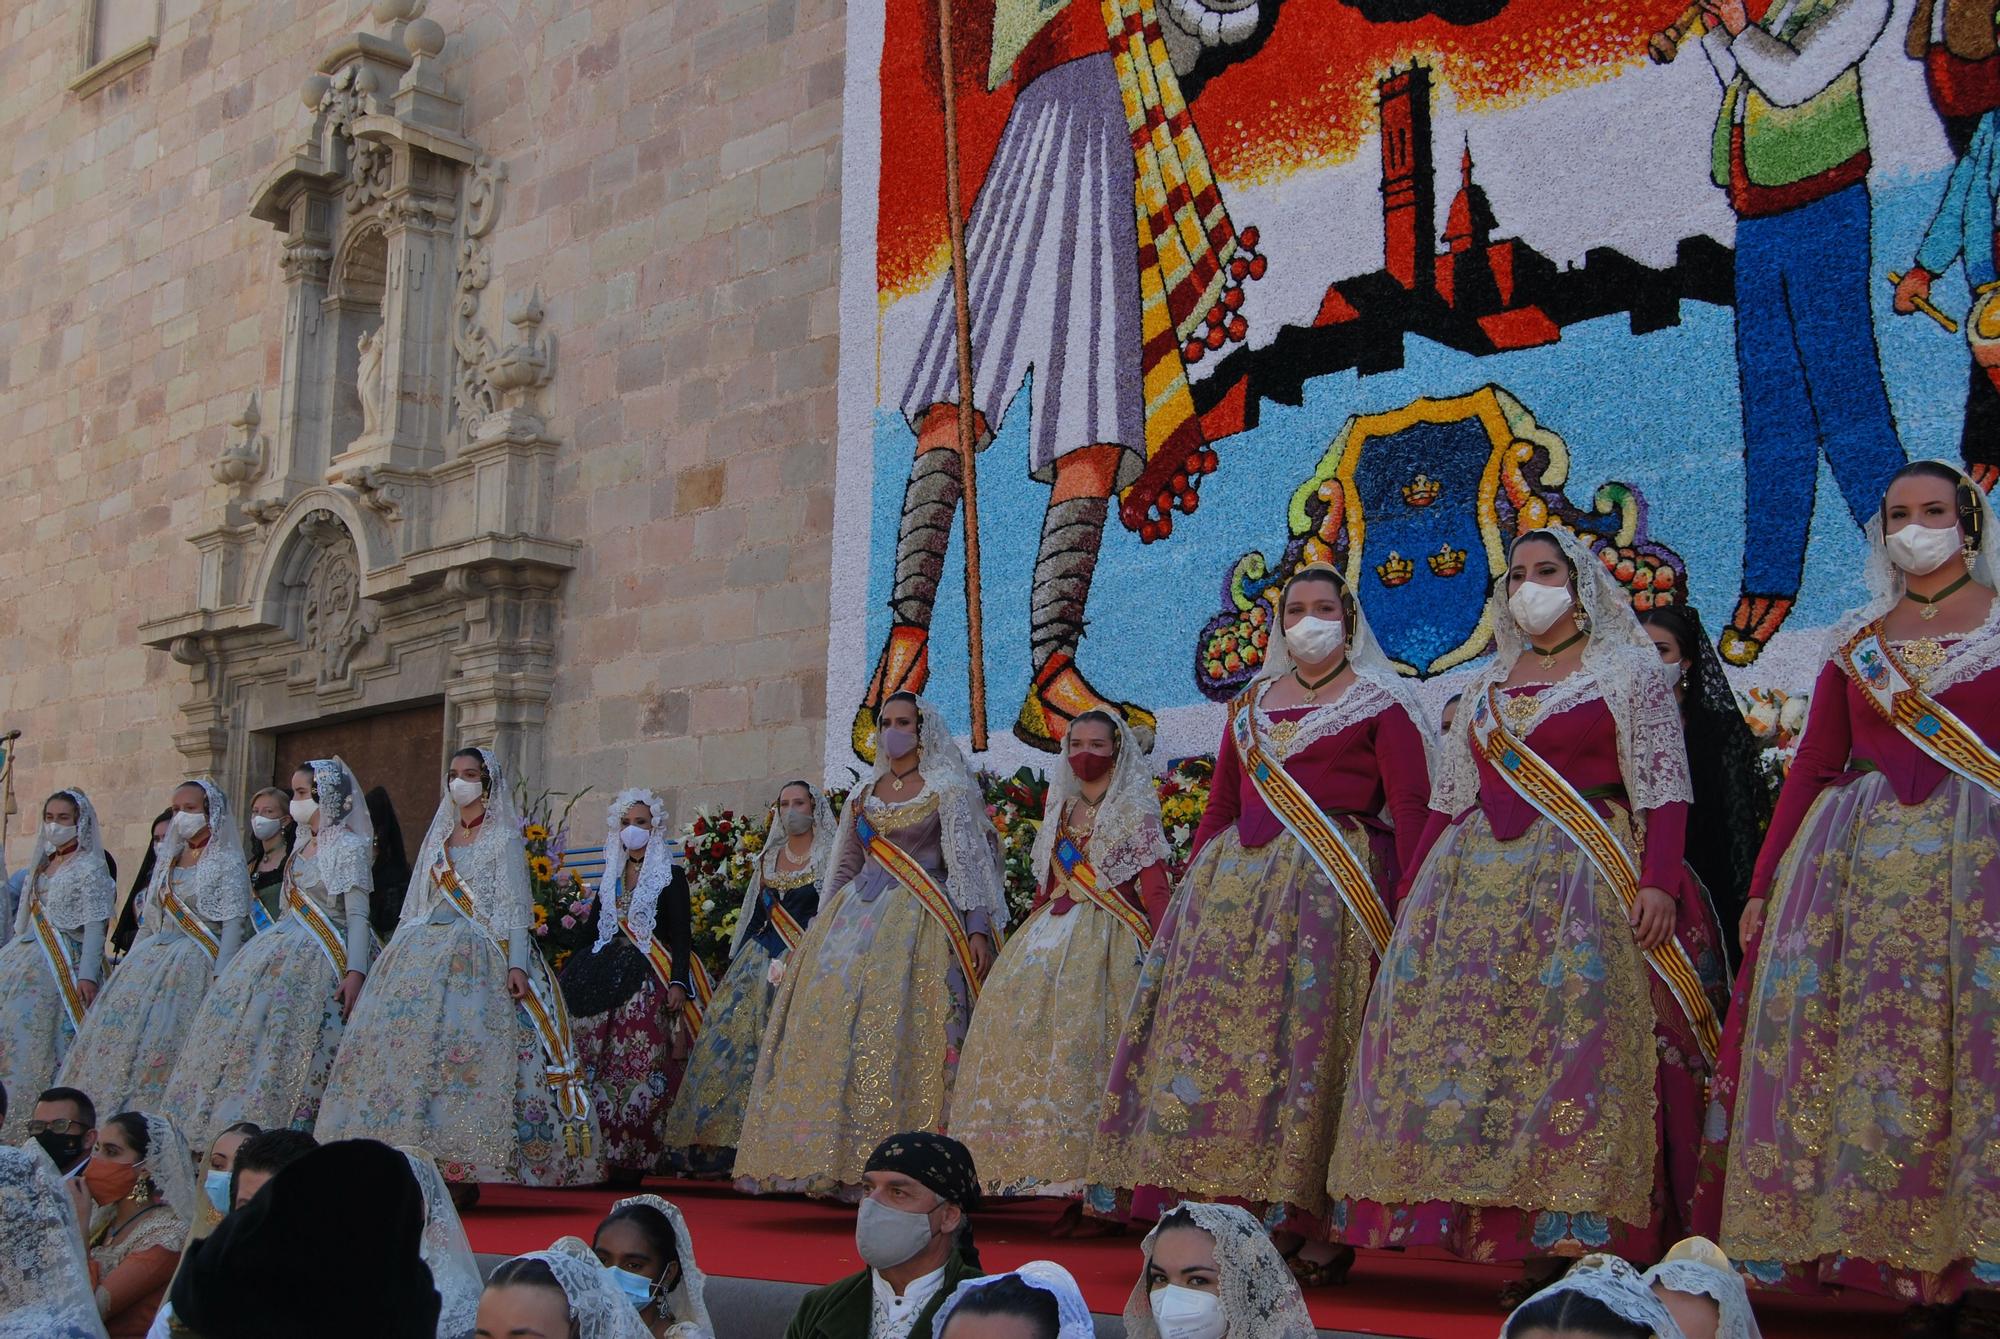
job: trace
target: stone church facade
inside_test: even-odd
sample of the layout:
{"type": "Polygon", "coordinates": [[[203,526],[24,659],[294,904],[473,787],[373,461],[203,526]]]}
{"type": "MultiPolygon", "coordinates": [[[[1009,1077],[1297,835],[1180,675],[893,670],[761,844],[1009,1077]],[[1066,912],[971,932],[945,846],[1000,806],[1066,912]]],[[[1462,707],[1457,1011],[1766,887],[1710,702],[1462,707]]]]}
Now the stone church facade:
{"type": "Polygon", "coordinates": [[[250,5],[238,0],[31,0],[13,11],[0,54],[0,416],[11,428],[0,511],[0,729],[19,729],[15,863],[48,789],[78,783],[97,800],[114,854],[134,856],[174,780],[207,772],[244,797],[334,725],[398,770],[403,825],[421,835],[444,747],[495,743],[536,789],[656,787],[684,817],[700,802],[760,806],[781,779],[816,774],[822,736],[832,501],[843,9],[824,0],[392,1],[250,5]]]}

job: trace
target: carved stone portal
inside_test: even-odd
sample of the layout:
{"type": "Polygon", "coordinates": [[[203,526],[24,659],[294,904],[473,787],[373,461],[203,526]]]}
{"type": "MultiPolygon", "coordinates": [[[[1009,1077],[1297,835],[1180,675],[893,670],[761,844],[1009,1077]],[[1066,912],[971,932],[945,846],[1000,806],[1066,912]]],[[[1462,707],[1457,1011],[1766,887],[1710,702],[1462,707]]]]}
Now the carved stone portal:
{"type": "Polygon", "coordinates": [[[268,771],[270,732],[325,717],[441,700],[448,739],[496,745],[530,775],[539,768],[541,723],[553,686],[558,592],[578,546],[552,533],[554,440],[542,407],[556,371],[556,341],[538,292],[499,292],[488,242],[500,216],[505,169],[464,135],[461,98],[449,88],[445,29],[423,15],[424,0],[374,0],[374,27],[336,40],[302,86],[302,138],[255,190],[250,211],[281,233],[275,257],[285,294],[280,378],[269,423],[253,391],[212,471],[208,521],[189,538],[202,556],[193,609],[146,625],[142,635],[190,670],[179,744],[191,767],[237,787],[268,771]],[[497,310],[515,334],[496,339],[497,310]]]}

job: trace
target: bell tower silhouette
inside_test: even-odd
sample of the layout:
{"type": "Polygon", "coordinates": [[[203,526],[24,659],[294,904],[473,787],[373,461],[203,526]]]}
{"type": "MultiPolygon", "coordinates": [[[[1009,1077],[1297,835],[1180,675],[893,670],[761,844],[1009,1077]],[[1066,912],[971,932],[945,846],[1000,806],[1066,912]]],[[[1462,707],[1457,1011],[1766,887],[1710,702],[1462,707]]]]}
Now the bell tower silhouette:
{"type": "Polygon", "coordinates": [[[1393,70],[1377,83],[1381,148],[1385,270],[1405,289],[1423,293],[1433,289],[1435,277],[1435,178],[1432,149],[1431,71],[1415,62],[1407,70],[1393,70]]]}

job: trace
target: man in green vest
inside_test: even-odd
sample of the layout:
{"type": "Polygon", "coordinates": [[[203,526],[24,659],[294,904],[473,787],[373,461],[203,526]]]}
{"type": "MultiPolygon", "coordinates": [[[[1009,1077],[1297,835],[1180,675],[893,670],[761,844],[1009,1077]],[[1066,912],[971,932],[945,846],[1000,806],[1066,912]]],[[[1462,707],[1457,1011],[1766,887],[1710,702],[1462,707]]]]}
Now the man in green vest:
{"type": "Polygon", "coordinates": [[[1890,410],[1871,318],[1869,146],[1859,66],[1888,23],[1891,0],[1777,0],[1754,22],[1744,0],[1704,0],[1710,28],[1700,43],[1725,88],[1712,142],[1712,172],[1737,216],[1734,271],[1736,334],[1746,468],[1743,592],[1718,648],[1731,664],[1750,665],[1789,615],[1799,593],[1822,453],[1857,525],[1864,527],[1905,456],[1890,410]]]}
{"type": "Polygon", "coordinates": [[[932,1339],[932,1317],[961,1281],[982,1275],[967,1214],[979,1203],[979,1182],[970,1152],[957,1140],[927,1131],[894,1135],[877,1146],[865,1165],[862,1181],[866,1194],[857,1218],[856,1246],[867,1268],[807,1294],[786,1330],[786,1339],[932,1339]]]}

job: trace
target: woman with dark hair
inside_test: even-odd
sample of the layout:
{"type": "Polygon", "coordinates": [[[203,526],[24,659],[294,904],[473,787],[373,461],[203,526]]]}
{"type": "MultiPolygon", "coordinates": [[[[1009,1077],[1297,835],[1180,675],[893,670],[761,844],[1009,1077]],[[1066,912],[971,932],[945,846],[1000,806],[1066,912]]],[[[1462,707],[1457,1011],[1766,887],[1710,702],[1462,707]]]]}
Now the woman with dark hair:
{"type": "Polygon", "coordinates": [[[742,904],[730,964],[715,992],[688,1055],[684,1076],[661,1135],[670,1157],[683,1156],[696,1174],[726,1171],[732,1163],[765,1028],[789,955],[817,914],[837,826],[823,793],[804,780],[794,780],[782,786],[742,904]]]}
{"type": "Polygon", "coordinates": [[[1142,1242],[1142,1269],[1123,1312],[1125,1339],[1180,1339],[1196,1335],[1208,1339],[1313,1339],[1318,1334],[1295,1278],[1258,1218],[1239,1206],[1185,1201],[1164,1215],[1142,1242]]]}
{"type": "Polygon", "coordinates": [[[936,1314],[933,1333],[941,1339],[1090,1339],[1096,1334],[1095,1323],[1071,1273],[1055,1262],[1038,1259],[1006,1274],[966,1280],[946,1299],[936,1314]]]}
{"type": "MultiPolygon", "coordinates": [[[[1746,952],[1708,1128],[1727,1170],[1705,1185],[1704,1228],[1753,1280],[1800,1289],[1855,1287],[1936,1307],[2000,1283],[1993,1223],[2000,1186],[2000,938],[2000,567],[1993,506],[1951,466],[1920,461],[1897,472],[1869,529],[1868,603],[1837,626],[1812,694],[1810,715],[1758,861],[1742,928],[1746,952]]],[[[1949,1318],[1913,1314],[1910,1334],[1948,1332],[1949,1318]]],[[[1981,1292],[1982,1334],[1990,1327],[1992,1293],[1981,1292]]]]}
{"type": "Polygon", "coordinates": [[[199,1197],[187,1144],[170,1121],[147,1113],[127,1110],[107,1120],[82,1174],[72,1182],[79,1223],[85,1225],[89,1249],[90,1281],[110,1339],[142,1339],[149,1330],[175,1272],[191,1224],[196,1220],[199,1197]]]}
{"type": "Polygon", "coordinates": [[[1090,1177],[1109,1188],[1158,1187],[1190,1199],[1236,1199],[1269,1211],[1302,1282],[1324,1285],[1343,1281],[1354,1253],[1324,1239],[1327,1172],[1362,1006],[1391,925],[1398,885],[1414,861],[1429,789],[1424,718],[1416,700],[1370,632],[1360,601],[1335,568],[1314,563],[1294,574],[1276,598],[1264,666],[1232,707],[1192,860],[1146,959],[1114,1059],[1090,1177]]]}
{"type": "Polygon", "coordinates": [[[1591,1255],[1579,1261],[1568,1274],[1515,1309],[1504,1326],[1503,1339],[1685,1339],[1668,1308],[1629,1263],[1613,1255],[1591,1255]]]}
{"type": "Polygon", "coordinates": [[[312,1128],[345,1023],[360,996],[374,948],[368,916],[373,835],[357,779],[341,758],[308,761],[295,771],[288,806],[299,842],[285,869],[284,916],[240,952],[203,1001],[166,1091],[165,1109],[203,1144],[231,1122],[250,1120],[265,1128],[312,1128]]]}
{"type": "Polygon", "coordinates": [[[283,913],[285,866],[296,837],[296,827],[289,814],[289,793],[277,787],[267,787],[256,792],[251,801],[245,838],[246,856],[253,895],[256,903],[253,915],[260,929],[272,926],[283,913]]]}
{"type": "Polygon", "coordinates": [[[385,942],[395,931],[410,880],[411,871],[401,827],[391,798],[386,788],[379,785],[368,790],[366,801],[368,813],[376,835],[370,919],[376,935],[385,942]]]}
{"type": "Polygon", "coordinates": [[[348,1022],[320,1105],[316,1134],[322,1143],[369,1137],[427,1150],[449,1181],[563,1186],[600,1181],[600,1139],[562,997],[533,942],[534,908],[521,823],[498,759],[489,749],[465,748],[452,755],[440,804],[424,840],[397,931],[381,955],[348,1022]]]}
{"type": "Polygon", "coordinates": [[[627,1298],[654,1339],[713,1339],[713,1330],[704,1299],[705,1279],[696,1264],[691,1237],[679,1208],[660,1197],[648,1194],[619,1200],[598,1227],[591,1246],[615,1287],[627,1298]]]}
{"type": "Polygon", "coordinates": [[[998,840],[970,767],[936,707],[902,692],[882,704],[874,776],[850,794],[830,862],[832,897],[791,955],[757,1062],[734,1169],[739,1185],[751,1190],[829,1192],[861,1183],[867,1155],[884,1131],[939,1129],[946,1119],[960,1045],[1008,915],[998,840]]]}
{"type": "MultiPolygon", "coordinates": [[[[586,1245],[574,1237],[564,1237],[545,1250],[516,1257],[498,1266],[488,1278],[478,1306],[476,1334],[481,1339],[536,1335],[557,1339],[653,1339],[633,1304],[614,1286],[611,1277],[586,1245]]],[[[709,1339],[690,1329],[668,1331],[679,1339],[709,1339]]]]}
{"type": "Polygon", "coordinates": [[[1570,530],[1543,529],[1518,536],[1487,610],[1498,648],[1492,664],[1468,684],[1453,733],[1441,745],[1423,856],[1367,1004],[1328,1184],[1348,1200],[1335,1215],[1346,1241],[1367,1246],[1439,1246],[1468,1258],[1521,1263],[1524,1275],[1502,1293],[1516,1302],[1561,1270],[1561,1257],[1600,1249],[1649,1260],[1678,1235],[1694,1188],[1705,1086],[1717,1042],[1727,973],[1719,925],[1682,857],[1691,790],[1680,714],[1656,651],[1600,557],[1570,530]]]}
{"type": "Polygon", "coordinates": [[[1759,776],[1759,746],[1726,679],[1719,654],[1705,632],[1698,610],[1687,606],[1659,606],[1638,616],[1657,649],[1680,703],[1694,801],[1689,813],[1685,858],[1714,903],[1734,963],[1741,960],[1738,927],[1773,798],[1759,776]]]}
{"type": "Polygon", "coordinates": [[[116,955],[122,956],[131,950],[139,927],[139,914],[144,901],[143,894],[151,883],[161,847],[166,840],[174,809],[168,808],[157,815],[150,828],[150,842],[133,881],[121,900],[110,937],[111,948],[116,955]]]}

